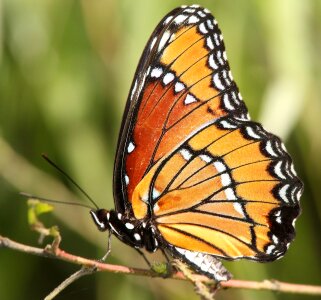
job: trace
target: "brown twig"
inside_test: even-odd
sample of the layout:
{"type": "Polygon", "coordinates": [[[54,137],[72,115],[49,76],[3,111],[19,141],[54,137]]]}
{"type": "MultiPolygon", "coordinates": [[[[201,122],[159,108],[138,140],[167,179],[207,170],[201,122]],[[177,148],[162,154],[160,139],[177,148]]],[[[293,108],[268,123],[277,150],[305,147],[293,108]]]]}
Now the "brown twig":
{"type": "MultiPolygon", "coordinates": [[[[107,264],[68,253],[58,248],[54,253],[46,248],[44,249],[30,246],[19,243],[0,235],[0,248],[7,248],[26,253],[40,256],[53,258],[84,266],[88,268],[96,268],[97,271],[106,271],[110,272],[134,275],[154,277],[162,277],[162,274],[158,274],[151,270],[142,269],[125,267],[125,266],[107,264]]],[[[293,284],[272,280],[265,280],[261,282],[237,280],[228,280],[230,281],[220,283],[222,288],[233,288],[257,290],[268,290],[289,293],[312,295],[321,295],[321,286],[317,286],[297,284],[293,284]]],[[[186,277],[181,272],[177,272],[170,277],[171,279],[186,280],[186,277]]],[[[194,279],[200,282],[211,282],[211,280],[204,276],[198,275],[194,275],[194,279]]]]}

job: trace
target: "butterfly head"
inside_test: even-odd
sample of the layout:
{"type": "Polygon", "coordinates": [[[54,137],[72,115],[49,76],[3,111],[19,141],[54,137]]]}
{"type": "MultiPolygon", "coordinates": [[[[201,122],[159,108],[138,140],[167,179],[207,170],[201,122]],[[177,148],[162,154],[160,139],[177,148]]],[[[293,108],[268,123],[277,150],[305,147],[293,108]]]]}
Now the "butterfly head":
{"type": "Polygon", "coordinates": [[[108,210],[104,209],[98,209],[96,210],[90,210],[90,213],[94,222],[99,230],[101,231],[105,231],[110,229],[109,222],[109,217],[110,213],[108,210]]]}

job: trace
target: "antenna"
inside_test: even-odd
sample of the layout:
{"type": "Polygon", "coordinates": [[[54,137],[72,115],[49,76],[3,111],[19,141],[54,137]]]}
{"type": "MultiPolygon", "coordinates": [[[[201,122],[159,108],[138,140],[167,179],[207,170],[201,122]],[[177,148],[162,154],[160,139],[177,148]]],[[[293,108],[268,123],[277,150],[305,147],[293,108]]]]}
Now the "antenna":
{"type": "Polygon", "coordinates": [[[63,175],[87,198],[98,210],[99,208],[98,206],[94,201],[79,185],[64,171],[59,167],[51,160],[50,161],[49,157],[45,154],[40,155],[52,166],[63,175]]]}
{"type": "Polygon", "coordinates": [[[39,197],[28,193],[22,192],[19,193],[19,194],[25,197],[34,199],[47,202],[50,203],[64,204],[69,205],[78,206],[91,209],[92,211],[92,207],[89,206],[81,203],[69,202],[57,200],[50,199],[42,197],[39,197]]]}

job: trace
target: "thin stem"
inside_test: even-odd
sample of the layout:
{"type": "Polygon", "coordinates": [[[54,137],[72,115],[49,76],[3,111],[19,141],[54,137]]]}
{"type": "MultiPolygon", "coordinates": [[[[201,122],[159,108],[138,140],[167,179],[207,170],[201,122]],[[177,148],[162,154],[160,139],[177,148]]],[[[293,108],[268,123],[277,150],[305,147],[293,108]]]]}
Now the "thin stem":
{"type": "MultiPolygon", "coordinates": [[[[158,274],[151,270],[133,268],[117,265],[106,264],[98,261],[88,259],[68,253],[58,248],[55,253],[45,248],[45,249],[33,247],[16,242],[0,235],[0,248],[7,248],[26,253],[46,257],[58,259],[90,268],[96,268],[97,271],[105,271],[126,274],[153,277],[163,277],[163,274],[158,274]]],[[[221,282],[221,287],[226,288],[251,289],[252,290],[268,290],[288,293],[314,295],[321,295],[321,286],[294,284],[271,280],[265,280],[261,282],[237,280],[230,280],[226,282],[221,282]]],[[[180,271],[171,275],[169,278],[180,280],[186,280],[186,278],[180,271]]],[[[213,282],[205,276],[193,274],[195,280],[203,282],[213,282]]]]}
{"type": "Polygon", "coordinates": [[[93,268],[82,267],[82,268],[73,274],[56,287],[49,295],[44,298],[44,300],[51,300],[55,298],[58,294],[68,286],[80,278],[86,275],[89,275],[95,272],[95,269],[93,268]]]}

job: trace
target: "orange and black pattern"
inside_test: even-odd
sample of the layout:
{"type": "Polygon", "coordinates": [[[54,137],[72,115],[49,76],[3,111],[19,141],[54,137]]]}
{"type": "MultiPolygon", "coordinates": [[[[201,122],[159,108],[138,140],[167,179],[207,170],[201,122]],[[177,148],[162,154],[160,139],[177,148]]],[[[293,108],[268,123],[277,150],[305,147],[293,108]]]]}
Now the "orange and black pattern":
{"type": "Polygon", "coordinates": [[[291,159],[279,138],[269,133],[259,124],[249,120],[248,112],[230,72],[222,36],[216,21],[207,9],[195,5],[176,9],[166,16],[156,28],[145,49],[136,72],[123,119],[115,164],[114,191],[116,210],[140,220],[152,221],[168,249],[196,267],[202,267],[194,261],[199,252],[228,259],[246,258],[261,261],[270,261],[282,256],[294,237],[294,222],[300,212],[299,199],[302,192],[302,184],[295,173],[291,159]]]}

